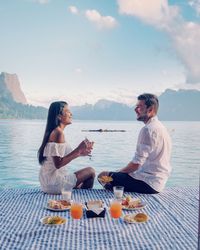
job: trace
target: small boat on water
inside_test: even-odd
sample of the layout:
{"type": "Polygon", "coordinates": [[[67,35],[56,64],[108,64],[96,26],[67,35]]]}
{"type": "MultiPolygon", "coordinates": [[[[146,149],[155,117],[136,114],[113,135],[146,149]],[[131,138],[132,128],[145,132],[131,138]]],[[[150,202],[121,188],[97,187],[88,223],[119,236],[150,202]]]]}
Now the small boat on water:
{"type": "Polygon", "coordinates": [[[126,132],[126,130],[120,130],[112,129],[114,130],[110,129],[90,129],[88,130],[82,130],[82,132],[126,132]]]}

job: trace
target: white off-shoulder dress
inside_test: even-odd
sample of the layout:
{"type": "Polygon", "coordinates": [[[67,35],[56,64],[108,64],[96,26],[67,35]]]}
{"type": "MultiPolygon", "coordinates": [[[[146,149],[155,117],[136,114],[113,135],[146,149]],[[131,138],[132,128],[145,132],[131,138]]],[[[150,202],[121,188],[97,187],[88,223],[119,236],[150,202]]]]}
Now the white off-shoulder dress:
{"type": "Polygon", "coordinates": [[[54,166],[53,156],[63,157],[70,153],[72,150],[69,144],[67,143],[62,143],[48,142],[45,147],[43,155],[46,159],[40,169],[39,178],[40,183],[42,191],[46,193],[53,194],[59,194],[61,193],[61,189],[64,183],[68,183],[73,187],[71,188],[75,187],[77,180],[76,176],[73,172],[72,174],[68,173],[65,166],[62,167],[58,169],[54,166]]]}

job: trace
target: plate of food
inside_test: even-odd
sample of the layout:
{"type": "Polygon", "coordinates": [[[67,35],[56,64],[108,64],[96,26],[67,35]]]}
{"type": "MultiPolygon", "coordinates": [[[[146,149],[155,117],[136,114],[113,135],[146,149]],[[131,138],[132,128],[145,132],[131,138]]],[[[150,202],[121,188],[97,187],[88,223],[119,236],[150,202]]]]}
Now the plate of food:
{"type": "Polygon", "coordinates": [[[113,178],[111,176],[107,176],[105,175],[98,178],[98,180],[103,184],[107,184],[113,181],[113,178]]]}
{"type": "Polygon", "coordinates": [[[71,201],[61,200],[49,200],[46,206],[44,207],[47,209],[53,211],[65,211],[70,209],[71,205],[71,201]]]}
{"type": "Polygon", "coordinates": [[[133,198],[129,196],[128,196],[122,199],[122,209],[127,210],[132,210],[141,209],[145,207],[146,205],[146,203],[138,198],[133,198]]]}
{"type": "Polygon", "coordinates": [[[50,226],[61,225],[66,223],[66,219],[62,217],[58,216],[46,216],[42,218],[41,217],[40,221],[42,224],[50,226]]]}
{"type": "Polygon", "coordinates": [[[128,214],[123,217],[123,218],[125,222],[130,224],[133,223],[144,223],[148,221],[149,219],[148,215],[147,215],[143,213],[139,213],[137,214],[128,214]]]}

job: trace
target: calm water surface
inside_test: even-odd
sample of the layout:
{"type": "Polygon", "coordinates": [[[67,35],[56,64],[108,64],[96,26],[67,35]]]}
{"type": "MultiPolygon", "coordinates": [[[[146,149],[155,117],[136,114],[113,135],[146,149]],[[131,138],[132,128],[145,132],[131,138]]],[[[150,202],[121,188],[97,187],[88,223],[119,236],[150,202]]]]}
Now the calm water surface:
{"type": "MultiPolygon", "coordinates": [[[[88,157],[82,157],[75,160],[68,165],[69,173],[74,171],[87,166],[93,166],[96,170],[97,174],[103,170],[116,170],[126,165],[131,159],[135,150],[138,134],[143,124],[139,122],[127,122],[121,121],[117,122],[99,121],[74,121],[72,125],[66,127],[65,132],[66,140],[68,140],[73,148],[77,146],[80,141],[87,137],[95,142],[94,148],[91,161],[88,157]],[[106,132],[102,133],[94,132],[82,132],[82,130],[95,129],[123,129],[127,132],[106,132]]],[[[40,166],[37,161],[37,151],[41,143],[45,127],[46,120],[0,120],[0,188],[13,187],[39,187],[38,176],[40,166]]],[[[172,138],[173,146],[171,163],[173,168],[172,173],[168,181],[167,186],[197,186],[199,183],[199,170],[200,156],[199,152],[200,146],[200,122],[176,122],[164,122],[172,138]]],[[[95,180],[95,187],[100,188],[99,184],[95,180]]]]}

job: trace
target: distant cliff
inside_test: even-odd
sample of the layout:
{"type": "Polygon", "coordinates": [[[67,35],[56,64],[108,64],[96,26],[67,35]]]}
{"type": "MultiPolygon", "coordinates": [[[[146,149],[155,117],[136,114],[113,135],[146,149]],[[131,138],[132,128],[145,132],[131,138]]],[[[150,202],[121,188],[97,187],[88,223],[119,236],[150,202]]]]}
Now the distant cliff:
{"type": "Polygon", "coordinates": [[[47,109],[43,107],[35,107],[31,105],[25,104],[28,102],[27,101],[20,87],[20,84],[16,75],[6,74],[8,73],[4,73],[0,74],[0,118],[13,118],[34,119],[42,119],[46,118],[47,114],[47,109]]]}
{"type": "MultiPolygon", "coordinates": [[[[0,76],[0,118],[13,118],[36,119],[46,119],[47,115],[47,109],[43,107],[37,107],[27,104],[26,98],[21,89],[19,81],[16,74],[13,75],[5,73],[1,73],[0,76]]],[[[200,121],[200,114],[199,110],[200,104],[200,91],[194,90],[180,90],[176,91],[168,89],[164,93],[159,96],[159,100],[160,104],[158,115],[161,120],[165,120],[184,121],[200,121]]],[[[125,104],[102,99],[98,101],[93,105],[87,104],[80,106],[75,106],[70,108],[73,114],[73,118],[77,120],[135,120],[136,118],[133,107],[130,107],[125,104]]]]}
{"type": "MultiPolygon", "coordinates": [[[[194,90],[179,90],[177,91],[168,89],[164,93],[159,96],[159,101],[160,105],[158,115],[161,120],[165,120],[172,121],[170,120],[179,121],[200,121],[200,114],[199,110],[200,104],[200,91],[194,90]]],[[[124,104],[106,100],[100,100],[94,105],[86,104],[82,106],[71,107],[73,114],[74,119],[86,120],[135,120],[136,118],[133,107],[130,107],[124,104]]]]}
{"type": "Polygon", "coordinates": [[[87,120],[134,120],[134,116],[133,109],[128,106],[125,104],[111,101],[103,99],[101,99],[93,105],[89,104],[86,104],[82,106],[77,106],[71,107],[74,119],[87,120]]]}
{"type": "Polygon", "coordinates": [[[21,89],[20,84],[20,83],[16,74],[11,74],[3,72],[0,75],[0,85],[5,85],[5,86],[12,96],[13,100],[16,102],[24,104],[28,104],[28,103],[24,94],[21,89]]]}
{"type": "Polygon", "coordinates": [[[160,96],[159,97],[160,104],[159,111],[159,117],[161,120],[178,121],[200,121],[200,113],[199,109],[200,105],[200,91],[194,90],[185,90],[181,89],[177,91],[169,89],[168,89],[160,96]]]}

